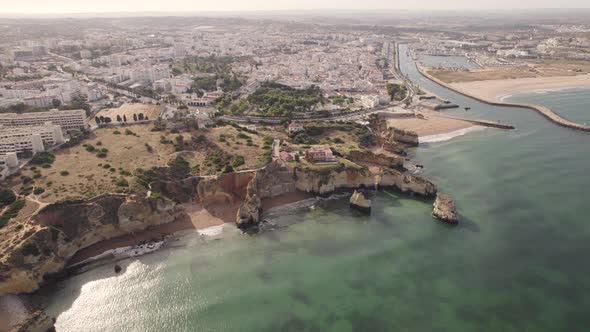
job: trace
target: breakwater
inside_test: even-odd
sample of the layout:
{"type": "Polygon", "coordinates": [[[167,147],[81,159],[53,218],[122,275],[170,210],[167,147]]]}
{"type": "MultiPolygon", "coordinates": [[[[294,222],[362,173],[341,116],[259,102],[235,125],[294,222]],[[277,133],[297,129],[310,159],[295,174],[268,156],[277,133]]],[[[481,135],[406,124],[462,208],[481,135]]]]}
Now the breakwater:
{"type": "Polygon", "coordinates": [[[509,107],[523,108],[533,110],[539,113],[551,121],[561,126],[576,130],[587,132],[590,132],[590,126],[584,125],[567,120],[563,118],[545,106],[525,103],[514,103],[498,102],[492,101],[478,97],[456,88],[451,85],[444,82],[429,74],[420,64],[416,62],[416,67],[419,73],[428,79],[446,88],[462,95],[492,106],[509,107]]]}

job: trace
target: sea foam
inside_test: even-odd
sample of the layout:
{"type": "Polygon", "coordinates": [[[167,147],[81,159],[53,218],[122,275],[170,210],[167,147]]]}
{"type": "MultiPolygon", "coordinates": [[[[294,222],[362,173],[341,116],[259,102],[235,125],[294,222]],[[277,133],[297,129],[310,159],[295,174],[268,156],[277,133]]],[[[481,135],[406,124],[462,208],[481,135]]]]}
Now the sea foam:
{"type": "Polygon", "coordinates": [[[421,144],[428,143],[432,143],[446,141],[466,134],[472,132],[480,131],[486,128],[482,126],[473,126],[466,128],[457,130],[447,133],[433,135],[425,136],[419,138],[419,143],[421,144]]]}

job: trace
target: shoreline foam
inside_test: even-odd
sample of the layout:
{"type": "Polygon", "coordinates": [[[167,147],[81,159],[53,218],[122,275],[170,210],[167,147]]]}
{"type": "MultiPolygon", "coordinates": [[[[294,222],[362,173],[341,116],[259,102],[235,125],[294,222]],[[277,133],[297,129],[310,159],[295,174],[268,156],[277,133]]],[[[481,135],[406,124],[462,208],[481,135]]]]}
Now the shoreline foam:
{"type": "Polygon", "coordinates": [[[451,139],[465,135],[469,133],[481,131],[487,127],[481,126],[472,126],[467,128],[457,130],[450,132],[444,133],[425,136],[419,137],[419,144],[424,144],[440,142],[451,140],[451,139]]]}

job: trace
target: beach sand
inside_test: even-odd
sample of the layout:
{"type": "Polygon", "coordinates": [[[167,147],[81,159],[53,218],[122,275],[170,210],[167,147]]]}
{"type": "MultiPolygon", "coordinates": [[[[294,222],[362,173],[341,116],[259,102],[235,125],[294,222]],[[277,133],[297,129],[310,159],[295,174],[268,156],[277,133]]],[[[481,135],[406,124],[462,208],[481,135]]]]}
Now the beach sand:
{"type": "MultiPolygon", "coordinates": [[[[233,204],[203,206],[195,203],[187,203],[181,204],[189,217],[169,223],[156,226],[142,232],[134,234],[130,234],[106,240],[100,242],[80,250],[69,260],[68,265],[72,265],[101,254],[108,250],[129,246],[134,246],[146,241],[163,239],[166,236],[189,230],[197,230],[222,225],[226,223],[235,223],[237,212],[241,202],[233,204]]],[[[294,192],[263,200],[261,209],[266,210],[278,206],[295,202],[311,197],[311,195],[301,192],[294,192]]]]}
{"type": "Polygon", "coordinates": [[[473,124],[467,121],[439,117],[437,111],[424,111],[419,113],[424,115],[424,119],[414,118],[397,118],[388,120],[388,126],[416,132],[419,137],[448,133],[462,129],[465,129],[473,126],[473,124]]]}
{"type": "Polygon", "coordinates": [[[215,206],[204,208],[201,205],[192,203],[181,204],[185,209],[189,218],[184,218],[170,223],[159,225],[138,233],[125,235],[111,239],[105,240],[80,250],[69,260],[68,265],[72,265],[103,253],[108,250],[129,246],[133,246],[151,240],[158,240],[170,235],[183,231],[202,229],[227,223],[234,223],[239,204],[220,206],[215,206]]]}
{"type": "Polygon", "coordinates": [[[590,75],[580,75],[576,76],[566,76],[544,77],[512,79],[492,80],[478,81],[459,83],[450,83],[451,86],[467,93],[478,97],[484,99],[492,101],[502,101],[502,98],[508,96],[520,93],[548,90],[555,90],[571,88],[590,88],[590,75]]]}

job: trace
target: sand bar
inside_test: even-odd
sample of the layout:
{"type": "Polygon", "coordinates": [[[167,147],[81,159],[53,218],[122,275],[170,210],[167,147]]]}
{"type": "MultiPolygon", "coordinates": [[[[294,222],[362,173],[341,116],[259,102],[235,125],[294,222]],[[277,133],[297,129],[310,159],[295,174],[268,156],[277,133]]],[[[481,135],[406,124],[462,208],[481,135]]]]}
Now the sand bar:
{"type": "Polygon", "coordinates": [[[502,97],[523,93],[539,91],[567,89],[570,88],[590,88],[590,75],[579,75],[577,76],[538,77],[532,78],[506,79],[498,80],[490,80],[456,83],[451,83],[450,86],[477,97],[488,100],[502,101],[502,97]]]}

